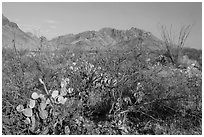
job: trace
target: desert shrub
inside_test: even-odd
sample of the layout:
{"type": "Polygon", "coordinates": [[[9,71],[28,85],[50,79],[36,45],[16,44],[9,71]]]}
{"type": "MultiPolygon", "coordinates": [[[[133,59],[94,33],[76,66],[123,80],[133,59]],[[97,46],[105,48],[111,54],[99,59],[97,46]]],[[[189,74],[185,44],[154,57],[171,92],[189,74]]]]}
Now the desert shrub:
{"type": "MultiPolygon", "coordinates": [[[[122,95],[121,98],[122,101],[118,101],[119,107],[120,109],[114,111],[120,111],[117,113],[127,113],[128,117],[132,122],[137,123],[147,122],[151,120],[159,122],[164,121],[169,121],[169,119],[179,117],[189,117],[189,122],[196,117],[198,119],[197,124],[201,122],[201,114],[199,109],[202,102],[198,103],[201,98],[201,85],[199,76],[197,80],[194,80],[198,82],[198,83],[191,81],[189,81],[189,76],[184,73],[180,70],[175,68],[171,68],[160,66],[153,66],[151,70],[146,70],[131,76],[119,89],[122,95]],[[197,87],[191,90],[195,85],[196,83],[197,87]],[[136,121],[135,117],[139,118],[136,121]],[[194,114],[195,111],[198,114],[194,114]]],[[[187,126],[189,130],[192,126],[187,126]]],[[[182,124],[186,123],[180,121],[182,124]]]]}
{"type": "Polygon", "coordinates": [[[68,134],[72,135],[87,134],[173,134],[174,131],[179,134],[186,134],[190,133],[197,134],[201,133],[199,129],[201,124],[200,118],[202,113],[201,96],[201,91],[202,76],[200,72],[192,69],[182,70],[170,65],[153,64],[145,62],[149,55],[137,53],[133,51],[123,52],[99,52],[95,54],[88,54],[84,52],[77,53],[64,50],[45,52],[32,52],[26,51],[21,54],[16,55],[13,50],[3,49],[3,64],[2,68],[3,76],[2,100],[3,134],[68,134]],[[43,108],[41,107],[44,101],[51,100],[43,108]],[[38,98],[34,99],[32,95],[37,92],[38,98]],[[25,107],[19,112],[19,105],[25,107]],[[28,114],[32,109],[32,115],[28,114]],[[34,107],[30,104],[35,102],[34,107]]]}
{"type": "Polygon", "coordinates": [[[169,30],[164,26],[161,27],[161,34],[164,44],[163,43],[164,49],[167,51],[163,54],[170,59],[171,63],[176,64],[178,63],[178,59],[180,58],[182,51],[183,48],[185,44],[185,42],[188,37],[190,33],[191,25],[187,25],[189,26],[184,26],[180,29],[179,36],[178,34],[176,41],[174,37],[175,37],[172,31],[172,25],[169,30]],[[179,42],[176,42],[177,41],[179,42]]]}
{"type": "Polygon", "coordinates": [[[183,55],[186,55],[190,58],[188,59],[195,60],[199,63],[201,70],[202,68],[202,50],[200,50],[189,48],[184,48],[182,52],[183,55]]]}

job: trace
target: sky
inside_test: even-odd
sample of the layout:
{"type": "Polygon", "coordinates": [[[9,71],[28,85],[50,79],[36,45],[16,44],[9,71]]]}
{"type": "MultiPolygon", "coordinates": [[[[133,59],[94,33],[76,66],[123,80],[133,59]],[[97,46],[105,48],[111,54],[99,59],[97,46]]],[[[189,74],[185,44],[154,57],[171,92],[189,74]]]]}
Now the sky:
{"type": "Polygon", "coordinates": [[[150,32],[157,37],[161,39],[161,26],[163,25],[170,29],[171,25],[174,38],[178,37],[179,31],[182,26],[188,25],[192,25],[191,31],[189,36],[186,42],[186,46],[195,48],[202,49],[202,3],[196,2],[198,3],[172,3],[174,2],[169,3],[165,2],[166,3],[153,3],[149,2],[145,3],[132,2],[124,3],[118,2],[106,3],[98,2],[94,3],[88,2],[83,3],[77,2],[78,3],[65,2],[53,3],[43,2],[30,3],[32,2],[24,3],[20,2],[16,3],[6,2],[2,2],[2,11],[4,15],[11,21],[16,22],[21,29],[26,32],[31,32],[39,36],[43,35],[50,39],[58,36],[72,33],[75,34],[85,31],[91,30],[95,30],[97,31],[104,27],[108,27],[115,28],[120,30],[124,30],[129,29],[133,27],[139,28],[150,32]]]}

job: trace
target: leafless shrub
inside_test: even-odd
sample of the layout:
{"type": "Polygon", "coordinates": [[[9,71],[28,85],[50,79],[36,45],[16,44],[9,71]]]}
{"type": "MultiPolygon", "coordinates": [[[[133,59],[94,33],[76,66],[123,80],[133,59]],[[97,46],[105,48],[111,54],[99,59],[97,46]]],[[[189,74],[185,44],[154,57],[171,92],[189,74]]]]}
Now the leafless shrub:
{"type": "Polygon", "coordinates": [[[188,26],[184,26],[180,29],[177,43],[173,35],[172,30],[172,25],[169,30],[165,27],[167,26],[162,26],[161,29],[161,35],[162,39],[164,42],[163,46],[164,46],[166,51],[165,54],[166,57],[170,58],[171,62],[171,63],[176,64],[177,64],[178,60],[179,56],[180,58],[181,52],[188,37],[190,33],[191,27],[193,26],[189,25],[188,26]]]}

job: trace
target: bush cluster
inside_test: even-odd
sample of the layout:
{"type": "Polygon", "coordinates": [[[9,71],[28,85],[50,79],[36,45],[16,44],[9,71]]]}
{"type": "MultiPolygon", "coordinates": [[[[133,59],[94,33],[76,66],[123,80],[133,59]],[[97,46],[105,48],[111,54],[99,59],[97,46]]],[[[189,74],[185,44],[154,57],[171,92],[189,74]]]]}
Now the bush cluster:
{"type": "Polygon", "coordinates": [[[150,63],[146,61],[147,55],[142,53],[141,55],[135,51],[121,52],[117,52],[107,51],[90,54],[83,52],[74,52],[64,49],[52,52],[38,52],[20,51],[17,53],[10,49],[3,49],[2,70],[2,123],[2,128],[3,134],[12,134],[29,135],[33,134],[48,135],[60,135],[67,134],[71,135],[88,134],[124,134],[201,134],[202,104],[202,75],[199,71],[192,69],[180,69],[170,64],[164,65],[157,63],[150,63]]]}

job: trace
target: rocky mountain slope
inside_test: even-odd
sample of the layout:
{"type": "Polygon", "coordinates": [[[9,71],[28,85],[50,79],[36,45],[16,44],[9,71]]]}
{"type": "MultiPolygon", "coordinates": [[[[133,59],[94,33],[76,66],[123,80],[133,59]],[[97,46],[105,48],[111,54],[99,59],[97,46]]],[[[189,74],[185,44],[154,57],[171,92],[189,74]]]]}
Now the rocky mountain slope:
{"type": "Polygon", "coordinates": [[[127,30],[119,30],[112,28],[103,28],[98,31],[87,31],[74,35],[75,34],[70,34],[62,36],[52,39],[49,43],[54,46],[57,45],[58,48],[63,47],[68,47],[71,49],[95,50],[104,50],[111,49],[122,50],[135,47],[135,46],[140,44],[147,48],[154,49],[159,49],[160,47],[161,41],[150,33],[140,29],[134,28],[132,27],[131,29],[127,30]]]}
{"type": "Polygon", "coordinates": [[[33,37],[30,35],[24,32],[20,29],[16,23],[9,21],[9,19],[3,15],[2,16],[2,46],[5,47],[13,48],[13,41],[15,38],[15,44],[17,49],[32,49],[30,50],[37,49],[39,46],[39,39],[37,37],[33,37]]]}
{"type": "MultiPolygon", "coordinates": [[[[65,47],[69,48],[71,50],[82,50],[86,51],[107,50],[122,50],[131,49],[137,46],[137,45],[141,45],[145,48],[152,49],[150,50],[160,49],[161,41],[149,32],[136,28],[133,27],[128,30],[119,30],[112,28],[103,28],[98,31],[87,31],[77,34],[69,34],[61,36],[56,37],[49,41],[43,39],[43,48],[46,50],[53,50],[65,47]]],[[[16,23],[9,21],[10,20],[3,15],[2,16],[2,33],[3,47],[8,47],[13,48],[13,42],[12,42],[15,36],[15,44],[17,49],[25,49],[34,50],[38,49],[41,45],[40,43],[40,39],[29,32],[26,33],[21,30],[16,23]]]]}

